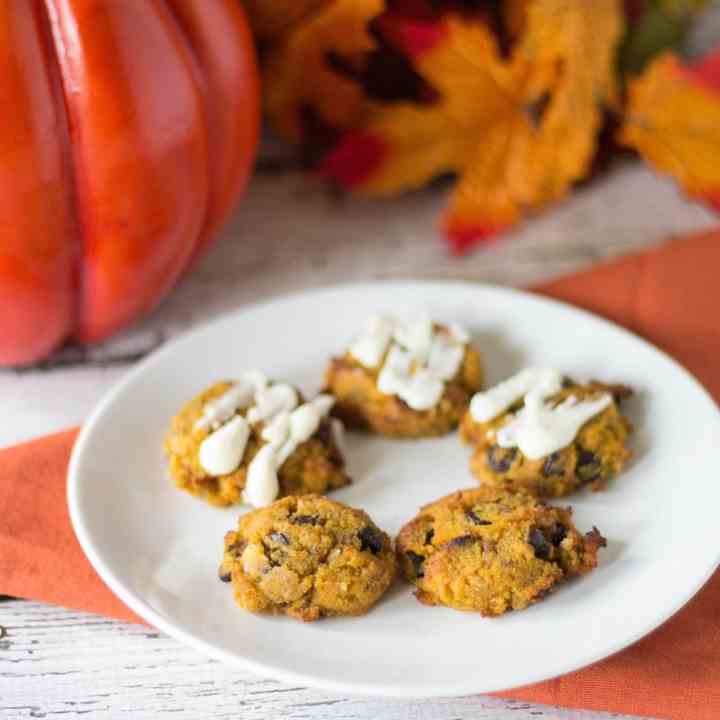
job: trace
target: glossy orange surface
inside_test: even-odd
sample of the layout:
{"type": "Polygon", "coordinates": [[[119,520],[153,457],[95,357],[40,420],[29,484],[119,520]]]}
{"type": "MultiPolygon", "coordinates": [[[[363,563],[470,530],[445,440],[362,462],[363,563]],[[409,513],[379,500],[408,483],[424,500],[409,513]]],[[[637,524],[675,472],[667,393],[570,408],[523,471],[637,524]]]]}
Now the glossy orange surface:
{"type": "Polygon", "coordinates": [[[69,336],[83,343],[104,339],[156,305],[192,262],[201,255],[243,191],[251,169],[257,142],[259,118],[258,81],[252,40],[237,0],[31,0],[0,4],[0,98],[6,111],[0,136],[0,364],[23,364],[38,360],[69,336]]]}

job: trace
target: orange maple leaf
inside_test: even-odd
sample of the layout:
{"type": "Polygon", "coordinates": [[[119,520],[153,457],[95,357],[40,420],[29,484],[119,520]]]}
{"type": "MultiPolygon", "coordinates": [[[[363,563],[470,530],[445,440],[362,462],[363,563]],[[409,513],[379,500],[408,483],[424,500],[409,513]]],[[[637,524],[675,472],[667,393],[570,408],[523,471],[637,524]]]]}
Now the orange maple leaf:
{"type": "Polygon", "coordinates": [[[637,150],[646,161],[659,171],[673,176],[689,195],[699,197],[720,211],[720,50],[716,50],[698,62],[684,66],[674,54],[667,53],[654,60],[643,73],[630,83],[624,123],[620,130],[618,138],[620,142],[637,150]]]}
{"type": "Polygon", "coordinates": [[[384,10],[384,0],[334,0],[274,44],[267,57],[264,78],[266,113],[271,123],[281,136],[297,144],[305,140],[305,111],[309,109],[317,120],[330,128],[347,128],[360,122],[367,104],[367,98],[361,85],[346,73],[339,72],[327,59],[337,56],[349,64],[362,62],[365,55],[376,47],[376,41],[369,32],[368,23],[384,10]]]}
{"type": "Polygon", "coordinates": [[[361,127],[347,133],[321,166],[322,172],[345,186],[372,195],[388,195],[423,185],[432,178],[450,171],[460,175],[445,217],[446,231],[454,249],[459,252],[520,220],[524,216],[564,197],[571,185],[589,172],[606,104],[614,103],[616,92],[615,51],[624,26],[619,0],[531,0],[524,22],[509,59],[501,57],[495,36],[487,24],[462,16],[453,16],[431,28],[416,22],[409,27],[397,20],[393,36],[412,56],[415,69],[439,95],[436,103],[423,105],[406,101],[390,105],[371,103],[361,127]],[[415,42],[419,31],[422,42],[415,42]]]}

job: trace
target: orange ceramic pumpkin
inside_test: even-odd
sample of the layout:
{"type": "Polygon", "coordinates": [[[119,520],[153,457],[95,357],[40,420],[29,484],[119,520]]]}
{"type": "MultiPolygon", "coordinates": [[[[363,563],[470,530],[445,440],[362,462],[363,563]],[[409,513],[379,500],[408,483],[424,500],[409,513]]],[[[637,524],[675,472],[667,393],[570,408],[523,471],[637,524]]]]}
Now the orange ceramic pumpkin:
{"type": "Polygon", "coordinates": [[[246,184],[254,156],[258,132],[258,82],[252,40],[238,0],[23,0],[0,3],[0,288],[0,364],[22,364],[38,360],[69,336],[84,343],[103,339],[154,306],[205,248],[246,184]]]}

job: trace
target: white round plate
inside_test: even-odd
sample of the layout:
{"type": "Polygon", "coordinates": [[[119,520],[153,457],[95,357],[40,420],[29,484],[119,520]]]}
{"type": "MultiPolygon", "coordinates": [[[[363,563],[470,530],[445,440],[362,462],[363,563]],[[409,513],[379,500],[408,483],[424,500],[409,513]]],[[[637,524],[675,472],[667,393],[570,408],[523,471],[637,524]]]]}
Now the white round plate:
{"type": "MultiPolygon", "coordinates": [[[[709,577],[720,561],[720,491],[715,462],[720,439],[720,413],[706,392],[683,368],[644,341],[599,318],[557,302],[514,290],[459,283],[389,283],[346,286],[309,292],[250,307],[174,341],[137,366],[102,402],[84,427],[71,458],[68,489],[71,518],[80,543],[100,576],[126,604],[156,627],[215,658],[266,676],[346,693],[398,697],[449,696],[502,690],[551,678],[605,658],[643,637],[681,608],[709,577]],[[533,607],[494,619],[417,603],[408,584],[399,581],[367,616],[304,624],[285,618],[255,616],[234,606],[231,588],[217,579],[224,533],[235,526],[240,508],[216,509],[174,488],[166,473],[161,445],[170,419],[182,404],[211,382],[259,367],[272,377],[293,382],[310,394],[319,389],[327,358],[340,352],[372,311],[400,312],[423,308],[440,320],[465,324],[485,359],[489,383],[494,383],[529,365],[555,366],[574,377],[624,382],[638,390],[626,408],[637,428],[632,441],[635,456],[629,468],[602,493],[580,492],[560,502],[574,505],[576,523],[583,532],[597,525],[609,541],[596,572],[567,584],[533,607]]],[[[354,484],[334,493],[334,499],[365,509],[382,529],[393,535],[424,504],[452,491],[475,485],[468,469],[469,451],[454,434],[441,439],[402,442],[350,433],[347,453],[354,484]]]]}

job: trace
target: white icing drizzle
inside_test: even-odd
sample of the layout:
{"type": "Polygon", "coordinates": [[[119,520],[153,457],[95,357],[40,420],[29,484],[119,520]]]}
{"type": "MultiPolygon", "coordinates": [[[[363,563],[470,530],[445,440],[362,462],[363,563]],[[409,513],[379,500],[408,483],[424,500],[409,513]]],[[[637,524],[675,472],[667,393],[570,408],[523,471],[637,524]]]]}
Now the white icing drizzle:
{"type": "Polygon", "coordinates": [[[412,409],[420,411],[434,407],[442,396],[445,382],[455,376],[462,362],[469,337],[466,331],[458,325],[452,325],[446,330],[436,330],[432,319],[424,314],[405,321],[389,316],[375,316],[370,319],[364,333],[349,347],[349,353],[363,365],[371,369],[378,367],[384,356],[384,362],[378,377],[378,388],[382,393],[396,395],[405,401],[412,409]]]}
{"type": "Polygon", "coordinates": [[[441,397],[444,389],[443,379],[433,376],[427,368],[420,368],[412,372],[412,356],[398,346],[393,346],[388,354],[384,365],[378,377],[378,389],[383,393],[390,395],[394,394],[400,397],[414,410],[423,410],[433,407],[441,397]]]}
{"type": "Polygon", "coordinates": [[[559,392],[562,387],[562,374],[557,370],[546,368],[528,368],[505,381],[484,392],[476,393],[471,400],[470,411],[473,418],[478,422],[488,422],[506,411],[509,407],[529,393],[534,391],[544,398],[559,392]]]}
{"type": "Polygon", "coordinates": [[[432,319],[425,315],[420,315],[405,322],[396,321],[393,336],[394,341],[408,351],[413,360],[422,365],[426,364],[433,340],[434,332],[432,319]]]}
{"type": "Polygon", "coordinates": [[[449,380],[454,377],[463,360],[465,349],[464,344],[460,344],[451,337],[444,333],[437,333],[433,338],[430,348],[427,363],[427,368],[433,376],[445,380],[449,380]]]}
{"type": "Polygon", "coordinates": [[[277,474],[279,467],[274,445],[267,444],[260,449],[253,459],[248,468],[245,487],[243,493],[244,502],[255,507],[263,507],[272,503],[276,498],[279,491],[279,486],[277,474]]]}
{"type": "Polygon", "coordinates": [[[245,374],[224,393],[216,398],[204,404],[202,415],[195,424],[195,429],[204,429],[211,428],[215,429],[228,420],[242,407],[249,404],[258,390],[267,384],[267,379],[260,373],[253,371],[245,374]]]}
{"type": "Polygon", "coordinates": [[[321,420],[322,416],[319,410],[315,405],[309,403],[300,406],[290,414],[289,434],[287,440],[277,452],[280,463],[284,462],[300,444],[308,440],[317,430],[321,420]]]}
{"type": "Polygon", "coordinates": [[[350,354],[366,367],[371,368],[377,367],[382,359],[392,338],[395,324],[392,318],[377,315],[371,317],[368,321],[364,332],[351,345],[349,349],[350,354]]]}
{"type": "Polygon", "coordinates": [[[265,374],[258,370],[251,370],[245,372],[242,376],[243,382],[251,384],[257,393],[268,385],[268,379],[265,374]]]}
{"type": "Polygon", "coordinates": [[[262,430],[261,438],[267,441],[249,465],[243,499],[247,503],[257,507],[268,505],[276,499],[279,488],[277,473],[289,456],[304,442],[314,435],[323,419],[334,404],[334,398],[329,395],[320,395],[312,401],[301,405],[290,412],[281,410],[262,430]]]}
{"type": "Polygon", "coordinates": [[[198,457],[200,464],[206,472],[216,476],[225,475],[234,471],[239,465],[245,452],[250,430],[248,423],[242,416],[236,416],[217,430],[206,437],[200,445],[198,457]]]}
{"type": "Polygon", "coordinates": [[[317,430],[323,418],[327,416],[335,401],[332,395],[320,395],[310,402],[298,406],[299,398],[297,391],[292,386],[278,383],[271,385],[262,373],[254,371],[245,374],[230,389],[204,406],[202,416],[194,427],[212,430],[199,446],[198,459],[201,466],[211,476],[227,475],[238,469],[244,456],[252,425],[260,422],[265,423],[260,434],[265,443],[249,464],[243,497],[246,502],[258,507],[270,504],[277,496],[279,490],[277,471],[298,446],[310,438],[317,430]],[[235,413],[250,404],[244,417],[235,413]]]}
{"type": "Polygon", "coordinates": [[[555,407],[545,401],[542,390],[532,390],[525,397],[524,406],[510,422],[499,429],[496,434],[496,441],[499,446],[505,448],[518,447],[528,459],[539,459],[568,446],[574,439],[581,428],[586,422],[612,404],[612,397],[607,393],[594,400],[580,400],[572,395],[555,407]]]}
{"type": "Polygon", "coordinates": [[[254,405],[248,410],[247,417],[248,421],[253,424],[257,422],[266,421],[283,412],[289,412],[297,406],[298,400],[298,395],[296,390],[292,386],[280,383],[259,389],[255,394],[254,399],[254,405]]]}
{"type": "Polygon", "coordinates": [[[289,435],[290,429],[290,414],[286,411],[276,416],[272,421],[265,425],[261,433],[261,438],[265,440],[272,445],[276,447],[281,447],[289,435]]]}
{"type": "Polygon", "coordinates": [[[334,396],[329,394],[320,394],[313,399],[312,403],[320,412],[323,417],[328,414],[334,405],[336,400],[334,396]]]}

